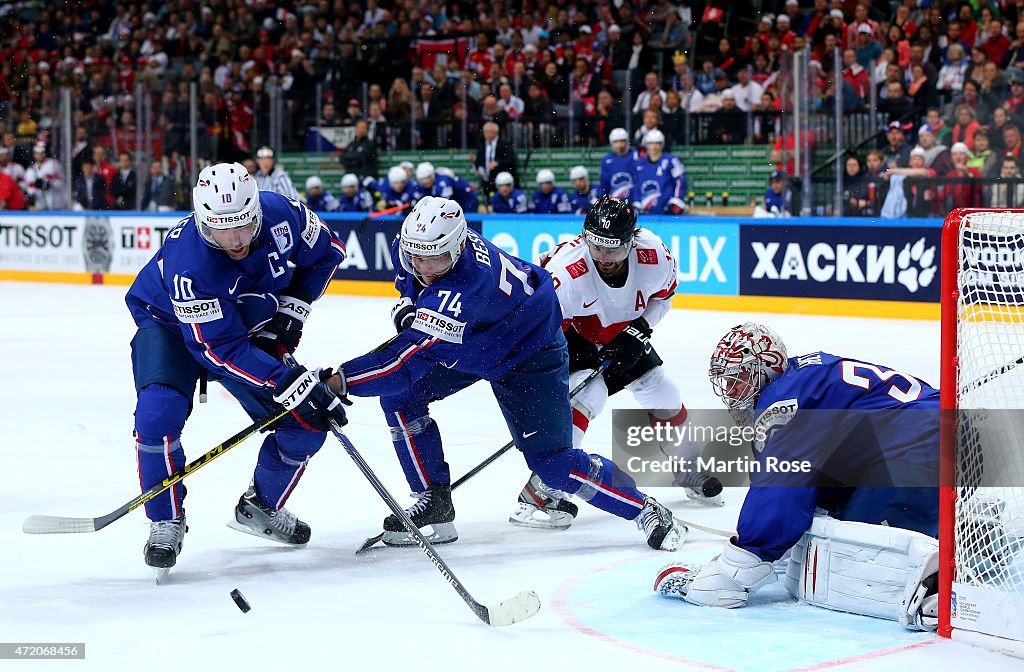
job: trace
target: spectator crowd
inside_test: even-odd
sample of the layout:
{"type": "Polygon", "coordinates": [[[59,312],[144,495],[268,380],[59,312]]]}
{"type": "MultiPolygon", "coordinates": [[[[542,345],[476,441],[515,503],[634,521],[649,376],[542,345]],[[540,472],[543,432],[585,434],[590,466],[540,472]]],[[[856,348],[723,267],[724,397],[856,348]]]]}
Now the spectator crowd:
{"type": "Polygon", "coordinates": [[[282,150],[298,148],[309,127],[355,126],[355,139],[342,154],[343,173],[385,184],[376,170],[377,155],[390,150],[458,148],[467,136],[476,173],[461,176],[487,207],[493,195],[521,180],[502,153],[529,145],[608,147],[617,128],[625,130],[629,160],[672,163],[669,172],[684,175],[671,147],[697,142],[769,145],[780,181],[792,174],[792,136],[782,136],[782,117],[794,95],[791,64],[795,54],[809,53],[813,110],[875,115],[886,132],[847,148],[843,212],[866,217],[895,212],[933,216],[951,205],[1020,205],[1015,185],[993,179],[1018,177],[1024,97],[1024,0],[764,0],[752,3],[588,0],[529,0],[494,2],[201,0],[78,2],[9,2],[0,6],[0,205],[8,209],[174,209],[186,206],[195,162],[244,160],[258,176],[255,146],[266,144],[268,120],[283,109],[282,150]],[[70,90],[71,137],[62,136],[61,89],[70,90]],[[198,129],[195,151],[189,143],[192,122],[198,129]],[[71,166],[62,165],[68,145],[71,166]]]}

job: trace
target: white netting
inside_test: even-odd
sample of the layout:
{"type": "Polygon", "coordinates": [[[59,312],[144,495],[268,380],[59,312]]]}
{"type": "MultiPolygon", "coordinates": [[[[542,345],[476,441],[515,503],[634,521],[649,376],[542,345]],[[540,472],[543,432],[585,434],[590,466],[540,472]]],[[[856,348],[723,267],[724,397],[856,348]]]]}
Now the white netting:
{"type": "Polygon", "coordinates": [[[1024,593],[1024,409],[1024,322],[1024,213],[989,212],[966,215],[959,231],[957,283],[960,294],[957,304],[957,405],[959,410],[957,444],[957,497],[955,517],[955,583],[1014,593],[1024,593]]]}

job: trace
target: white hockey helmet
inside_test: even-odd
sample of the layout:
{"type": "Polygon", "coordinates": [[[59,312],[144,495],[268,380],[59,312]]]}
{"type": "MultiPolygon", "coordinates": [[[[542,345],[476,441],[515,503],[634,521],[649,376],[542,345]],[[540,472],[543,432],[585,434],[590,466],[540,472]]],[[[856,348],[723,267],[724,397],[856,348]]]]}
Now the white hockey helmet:
{"type": "Polygon", "coordinates": [[[407,177],[412,177],[414,174],[414,164],[410,161],[402,161],[399,165],[406,173],[407,177]]]}
{"type": "Polygon", "coordinates": [[[589,179],[589,174],[587,169],[583,165],[579,165],[572,168],[570,172],[570,179],[574,181],[580,179],[589,179]]]}
{"type": "Polygon", "coordinates": [[[195,222],[200,234],[209,245],[218,249],[222,249],[213,237],[213,230],[233,229],[253,224],[252,240],[257,237],[262,223],[262,213],[257,184],[243,165],[236,163],[221,163],[205,167],[201,172],[192,194],[195,222]]]}
{"type": "Polygon", "coordinates": [[[619,141],[625,141],[628,143],[629,139],[629,135],[625,128],[615,128],[610,132],[609,137],[609,142],[612,143],[619,141]]]}
{"type": "Polygon", "coordinates": [[[358,189],[359,185],[359,179],[355,174],[351,173],[347,173],[342,176],[341,181],[341,185],[342,189],[353,187],[358,189]]]}
{"type": "Polygon", "coordinates": [[[468,227],[461,206],[453,200],[425,195],[417,204],[403,222],[400,235],[400,260],[402,267],[426,285],[443,276],[455,266],[465,245],[468,227]]]}
{"type": "Polygon", "coordinates": [[[510,186],[514,185],[514,179],[511,173],[503,171],[498,173],[495,179],[495,186],[501,186],[506,185],[510,186]]]}
{"type": "Polygon", "coordinates": [[[315,188],[323,188],[323,182],[319,176],[310,176],[305,183],[305,189],[307,192],[315,188]]]}
{"type": "Polygon", "coordinates": [[[394,166],[389,169],[387,176],[388,181],[392,188],[396,188],[400,185],[404,185],[408,181],[408,176],[404,168],[400,166],[394,166]]]}
{"type": "Polygon", "coordinates": [[[435,176],[435,167],[429,162],[422,162],[416,166],[415,176],[418,181],[435,176]]]}
{"type": "Polygon", "coordinates": [[[536,176],[536,184],[541,185],[547,183],[553,183],[555,180],[554,172],[549,169],[541,169],[536,176]]]}
{"type": "Polygon", "coordinates": [[[664,146],[665,140],[664,134],[658,129],[652,129],[645,134],[643,140],[644,147],[657,143],[664,146]]]}
{"type": "Polygon", "coordinates": [[[765,325],[749,322],[732,328],[718,343],[711,357],[709,375],[714,392],[723,401],[738,424],[748,426],[753,419],[754,406],[761,391],[785,372],[788,364],[788,357],[785,345],[775,331],[765,325]]]}

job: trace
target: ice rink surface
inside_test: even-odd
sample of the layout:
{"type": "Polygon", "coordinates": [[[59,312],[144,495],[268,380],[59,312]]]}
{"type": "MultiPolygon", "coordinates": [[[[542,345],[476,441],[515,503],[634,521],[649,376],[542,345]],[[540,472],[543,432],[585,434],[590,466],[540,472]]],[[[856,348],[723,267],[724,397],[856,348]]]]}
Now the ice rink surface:
{"type": "MultiPolygon", "coordinates": [[[[454,494],[460,540],[437,550],[479,601],[493,604],[527,588],[537,591],[544,606],[533,619],[504,629],[481,624],[418,549],[379,549],[357,557],[352,554],[365,537],[376,534],[387,509],[333,437],[312,462],[287,507],[312,526],[313,538],[305,549],[287,548],[230,530],[225,525],[250,478],[260,439],[252,438],[187,479],[189,532],[168,584],[157,587],[140,554],[149,529],[140,510],[93,534],[28,536],[20,528],[29,514],[99,517],[139,493],[132,437],[134,398],[128,347],[134,330],[120,287],[0,283],[0,318],[4,376],[0,390],[3,465],[0,478],[0,642],[85,642],[85,661],[0,661],[0,670],[376,670],[733,670],[748,672],[795,670],[1020,670],[1021,661],[901,628],[895,623],[797,605],[779,585],[757,592],[750,607],[732,611],[701,608],[657,597],[650,589],[658,568],[674,559],[704,561],[717,554],[722,539],[694,531],[676,555],[651,552],[635,525],[582,504],[580,516],[568,532],[541,532],[512,527],[506,521],[528,472],[513,450],[454,494]],[[242,615],[228,595],[238,587],[253,607],[242,615]]],[[[717,408],[706,377],[708,355],[722,333],[742,320],[759,320],[776,327],[792,355],[821,350],[903,369],[938,385],[938,322],[676,311],[657,327],[653,341],[691,408],[717,408]]],[[[392,336],[388,299],[329,296],[316,303],[297,356],[306,365],[329,366],[361,353],[392,336]]],[[[508,433],[485,382],[433,406],[455,478],[509,440],[508,433]]],[[[347,434],[403,506],[410,502],[379,406],[364,398],[350,408],[347,434]]],[[[208,405],[197,405],[182,439],[191,460],[250,423],[236,403],[214,383],[208,405]]],[[[727,489],[724,509],[694,507],[676,490],[652,491],[681,518],[721,528],[733,527],[744,490],[727,489]]],[[[591,452],[610,452],[610,412],[591,424],[586,446],[591,452]]],[[[632,407],[629,396],[613,399],[609,407],[632,407]]]]}

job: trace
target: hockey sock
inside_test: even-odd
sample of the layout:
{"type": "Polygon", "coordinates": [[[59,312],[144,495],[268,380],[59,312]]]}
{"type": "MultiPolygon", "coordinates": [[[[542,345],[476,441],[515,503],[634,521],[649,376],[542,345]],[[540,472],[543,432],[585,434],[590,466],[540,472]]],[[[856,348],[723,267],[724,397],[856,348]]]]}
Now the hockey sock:
{"type": "Polygon", "coordinates": [[[635,519],[643,507],[645,495],[637,489],[632,479],[618,468],[612,461],[599,455],[590,455],[579,449],[565,449],[551,452],[525,455],[528,464],[547,485],[576,496],[605,511],[629,520],[635,519]]]}
{"type": "Polygon", "coordinates": [[[451,483],[449,467],[445,461],[440,434],[436,424],[426,413],[418,417],[409,417],[414,414],[399,409],[386,414],[396,452],[404,473],[411,488],[416,492],[426,491],[431,484],[447,484],[451,483]]]}
{"type": "Polygon", "coordinates": [[[300,479],[310,459],[319,449],[326,438],[326,434],[300,430],[275,432],[267,436],[262,444],[253,478],[258,496],[262,503],[276,510],[282,508],[300,479]]]}

